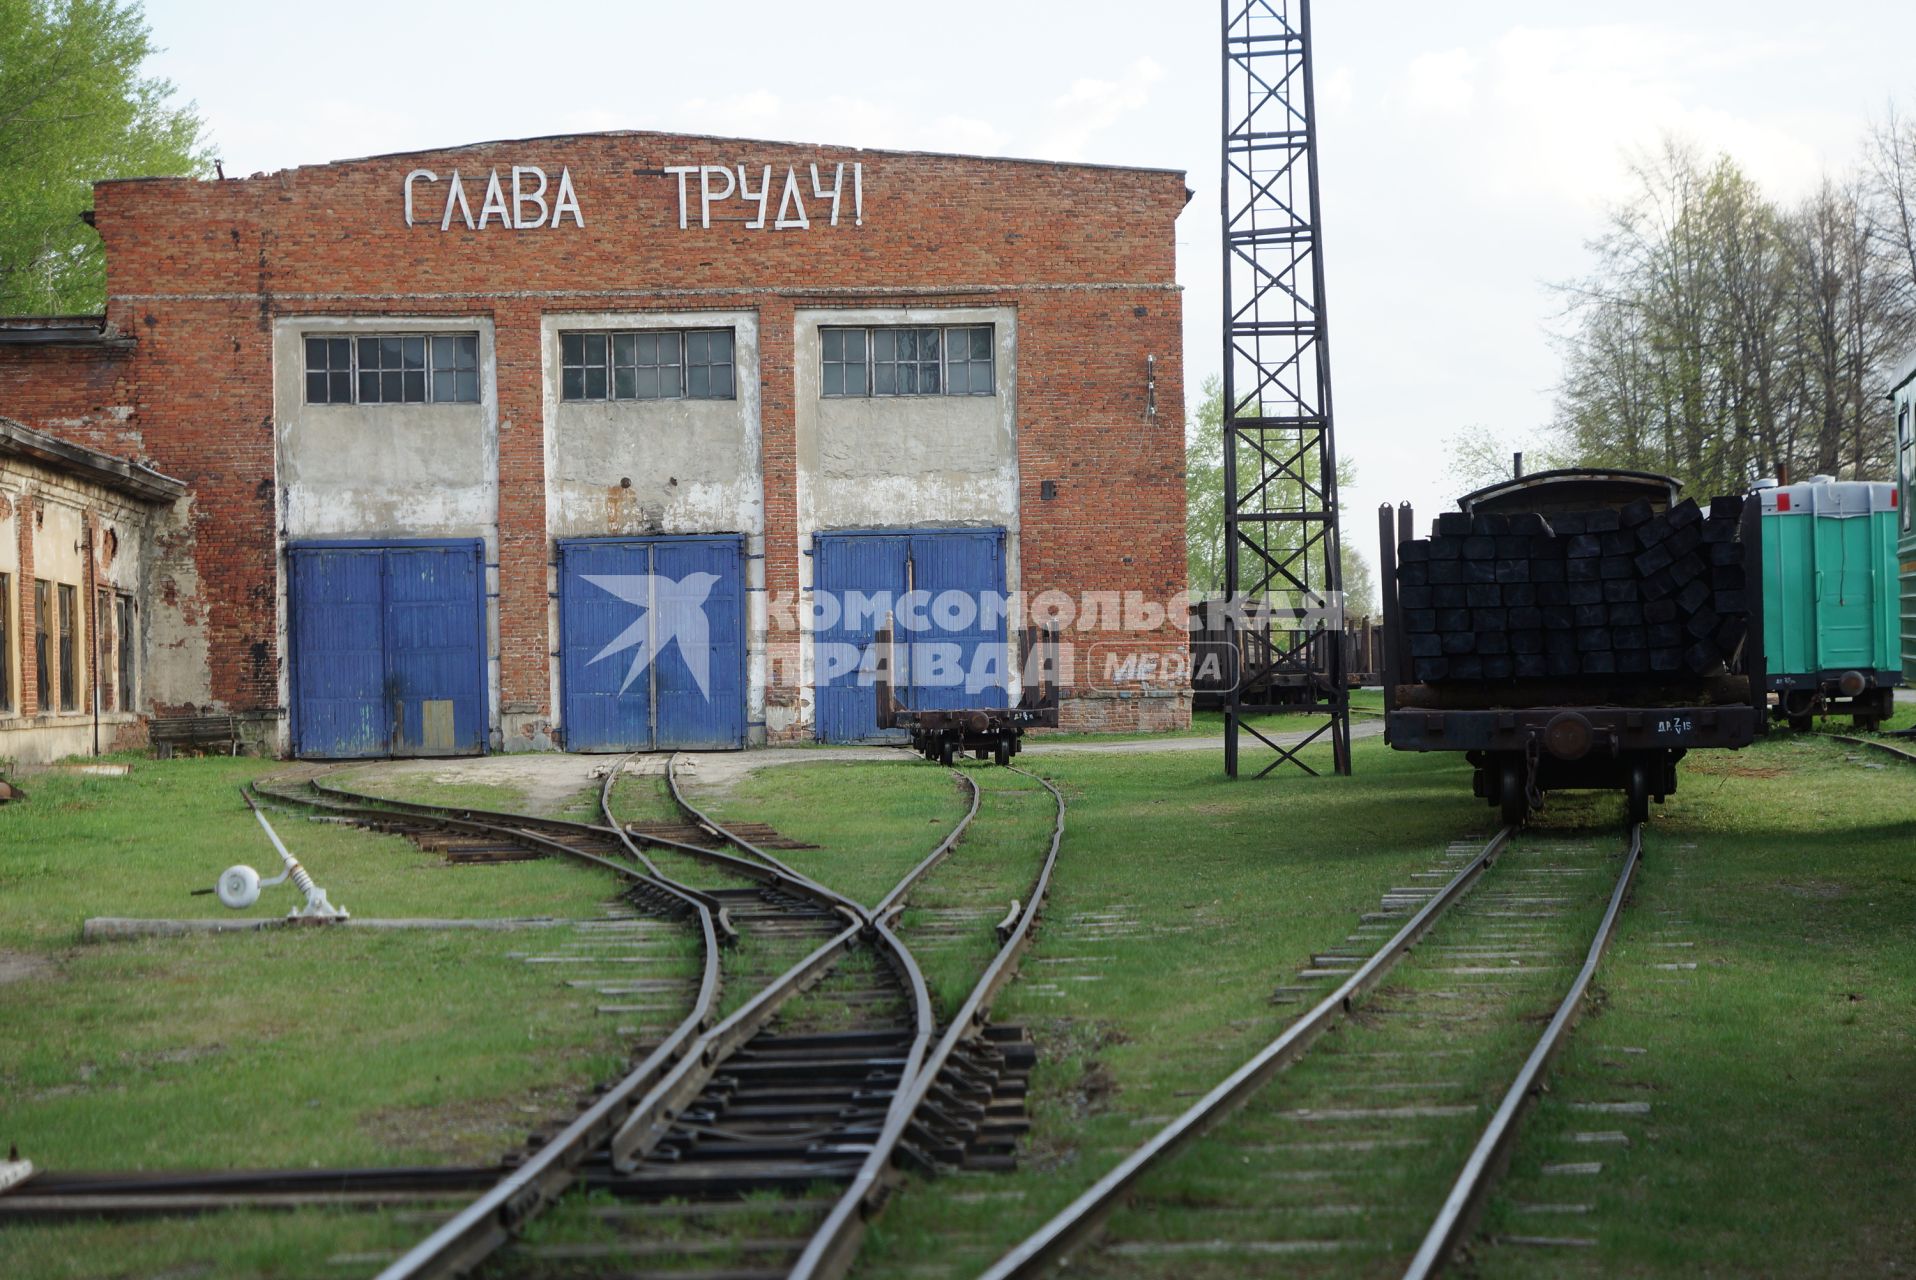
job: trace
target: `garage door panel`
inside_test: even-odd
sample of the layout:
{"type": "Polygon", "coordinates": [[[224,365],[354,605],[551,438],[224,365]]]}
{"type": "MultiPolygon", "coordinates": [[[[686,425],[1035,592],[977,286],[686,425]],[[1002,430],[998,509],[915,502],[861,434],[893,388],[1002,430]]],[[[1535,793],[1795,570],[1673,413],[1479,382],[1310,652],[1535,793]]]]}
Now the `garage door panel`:
{"type": "Polygon", "coordinates": [[[389,732],[384,713],[384,669],[381,594],[382,560],[377,550],[330,549],[293,551],[291,591],[296,747],[301,755],[346,758],[384,754],[389,732]]]}
{"type": "Polygon", "coordinates": [[[660,749],[721,749],[744,745],[744,594],[742,544],[736,540],[686,540],[653,543],[653,569],[656,585],[652,642],[657,673],[655,696],[657,701],[655,746],[660,749]]]}
{"type": "Polygon", "coordinates": [[[814,586],[820,607],[828,624],[814,633],[814,725],[816,737],[828,742],[904,739],[903,731],[880,732],[876,726],[876,699],[868,657],[877,629],[884,624],[883,610],[864,609],[861,600],[883,599],[896,604],[906,590],[912,538],[902,534],[820,534],[815,540],[814,586]]]}
{"type": "Polygon", "coordinates": [[[388,669],[401,723],[393,753],[409,756],[478,753],[484,741],[483,668],[473,662],[482,653],[478,555],[476,546],[395,548],[386,551],[388,669]]]}
{"type": "Polygon", "coordinates": [[[291,547],[292,666],[295,749],[302,756],[324,758],[473,754],[484,750],[486,720],[480,543],[291,547]]]}
{"type": "Polygon", "coordinates": [[[561,674],[566,745],[572,750],[729,749],[745,745],[743,540],[736,535],[648,539],[579,539],[561,544],[561,674]]]}
{"type": "Polygon", "coordinates": [[[887,608],[864,608],[864,601],[882,597],[894,613],[907,615],[897,628],[898,698],[907,708],[932,709],[1005,706],[1006,692],[1002,680],[1006,623],[998,607],[1004,591],[1004,531],[1000,529],[823,533],[815,537],[814,583],[818,593],[831,598],[831,625],[819,628],[814,637],[814,730],[821,740],[837,742],[899,739],[902,731],[878,732],[872,644],[887,608]],[[917,593],[907,605],[907,590],[917,593]]]}
{"type": "Polygon", "coordinates": [[[1007,693],[1002,682],[1005,659],[1006,624],[1002,610],[1004,587],[1003,533],[997,529],[918,535],[912,542],[914,584],[929,600],[927,627],[920,632],[909,673],[912,684],[912,705],[924,708],[1005,707],[1007,693]],[[915,651],[921,646],[934,649],[940,662],[926,661],[915,651]]]}
{"type": "Polygon", "coordinates": [[[564,733],[569,750],[598,751],[647,749],[651,711],[651,681],[643,672],[628,686],[625,682],[635,651],[617,647],[623,632],[642,615],[642,608],[616,594],[624,579],[642,580],[649,570],[649,553],[645,543],[581,541],[561,545],[561,648],[564,733]]]}

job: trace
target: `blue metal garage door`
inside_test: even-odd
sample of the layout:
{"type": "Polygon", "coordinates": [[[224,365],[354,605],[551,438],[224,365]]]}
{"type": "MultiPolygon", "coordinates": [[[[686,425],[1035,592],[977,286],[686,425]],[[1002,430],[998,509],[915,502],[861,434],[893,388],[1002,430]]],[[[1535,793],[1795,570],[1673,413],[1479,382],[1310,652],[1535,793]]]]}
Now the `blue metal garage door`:
{"type": "Polygon", "coordinates": [[[887,615],[907,612],[907,592],[915,592],[922,626],[898,626],[897,693],[903,705],[924,709],[1006,706],[1003,665],[1006,624],[995,608],[1005,589],[1005,535],[1002,529],[866,531],[818,534],[815,538],[814,590],[833,599],[833,606],[821,605],[830,624],[815,633],[815,734],[827,742],[867,741],[903,737],[877,731],[872,642],[887,615]]]}
{"type": "Polygon", "coordinates": [[[745,742],[744,546],[738,534],[662,538],[565,540],[560,543],[560,632],[564,735],[568,750],[587,752],[659,749],[734,749],[745,742]]]}
{"type": "Polygon", "coordinates": [[[301,756],[325,758],[479,754],[484,748],[486,721],[482,546],[478,541],[304,544],[290,548],[291,672],[295,753],[301,756]]]}

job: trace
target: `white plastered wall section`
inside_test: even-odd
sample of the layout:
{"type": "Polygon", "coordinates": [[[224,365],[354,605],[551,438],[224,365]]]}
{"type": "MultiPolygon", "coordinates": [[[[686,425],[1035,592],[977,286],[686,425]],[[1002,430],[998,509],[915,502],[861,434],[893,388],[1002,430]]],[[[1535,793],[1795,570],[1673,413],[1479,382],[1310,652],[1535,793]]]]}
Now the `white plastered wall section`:
{"type": "MultiPolygon", "coordinates": [[[[1014,307],[801,309],[795,313],[795,414],[800,642],[799,707],[783,712],[793,720],[769,726],[776,733],[814,724],[814,651],[811,627],[815,534],[837,530],[890,528],[1003,527],[1007,592],[1020,591],[1020,526],[1017,411],[1017,327],[1014,307]],[[890,396],[826,398],[822,395],[822,327],[945,326],[993,325],[995,394],[988,396],[890,396]]],[[[1007,672],[1008,691],[1015,682],[1016,670],[1007,672]]]]}
{"type": "MultiPolygon", "coordinates": [[[[750,310],[550,313],[542,320],[542,367],[547,529],[549,542],[549,652],[560,652],[559,584],[556,543],[561,538],[731,533],[745,536],[747,741],[763,742],[767,669],[760,357],[757,313],[750,310]],[[561,335],[571,332],[683,331],[731,328],[734,336],[734,396],[730,399],[676,399],[570,402],[562,399],[561,335]]],[[[556,657],[551,663],[549,702],[554,725],[563,721],[562,673],[556,657]]]]}
{"type": "MultiPolygon", "coordinates": [[[[132,696],[116,693],[116,710],[99,710],[99,746],[110,748],[116,727],[134,721],[143,702],[145,608],[141,583],[152,514],[113,492],[50,469],[10,461],[0,464],[0,494],[12,513],[0,521],[0,572],[8,575],[12,586],[0,608],[6,610],[9,709],[0,712],[0,757],[24,763],[39,763],[94,751],[95,638],[88,626],[89,593],[104,590],[114,602],[121,593],[134,597],[138,632],[132,696]],[[22,592],[33,591],[35,579],[55,585],[49,601],[50,656],[58,657],[58,585],[73,588],[74,708],[61,708],[57,673],[50,679],[51,705],[32,718],[23,716],[25,654],[35,637],[22,634],[22,592]],[[19,538],[22,498],[31,498],[38,513],[31,534],[35,566],[30,580],[20,573],[19,538]],[[90,570],[110,533],[115,552],[96,577],[90,570]],[[89,542],[85,515],[90,511],[96,518],[89,542]]],[[[115,616],[102,618],[98,664],[117,685],[115,616]]]]}
{"type": "MultiPolygon", "coordinates": [[[[319,540],[482,539],[486,609],[487,722],[491,747],[500,747],[498,577],[498,411],[493,323],[484,316],[358,317],[332,316],[280,317],[274,331],[275,476],[278,499],[276,574],[280,706],[291,706],[290,621],[287,591],[287,544],[319,540]],[[303,337],[409,333],[478,334],[478,403],[307,405],[303,337]]],[[[288,717],[282,712],[279,729],[281,753],[290,748],[288,717]]]]}

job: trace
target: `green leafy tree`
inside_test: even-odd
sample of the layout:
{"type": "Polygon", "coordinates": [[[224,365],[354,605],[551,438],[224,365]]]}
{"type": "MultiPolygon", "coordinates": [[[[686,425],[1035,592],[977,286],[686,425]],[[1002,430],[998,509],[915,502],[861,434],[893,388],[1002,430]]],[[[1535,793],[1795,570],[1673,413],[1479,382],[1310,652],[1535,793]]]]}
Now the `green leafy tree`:
{"type": "MultiPolygon", "coordinates": [[[[1220,377],[1211,374],[1202,384],[1202,399],[1186,426],[1187,532],[1188,581],[1195,597],[1222,596],[1225,568],[1223,397],[1220,377]]],[[[1340,545],[1340,559],[1347,611],[1355,617],[1375,613],[1375,592],[1370,567],[1348,537],[1340,545]]],[[[1247,588],[1257,572],[1250,555],[1240,556],[1240,574],[1247,588]]],[[[1356,472],[1348,457],[1339,462],[1339,485],[1353,484],[1356,472]]]]}
{"type": "MultiPolygon", "coordinates": [[[[1482,424],[1469,424],[1444,439],[1449,457],[1447,476],[1458,495],[1512,478],[1516,445],[1482,424]]],[[[1529,440],[1523,448],[1525,474],[1578,464],[1556,447],[1539,445],[1529,440]]]]}
{"type": "Polygon", "coordinates": [[[79,217],[91,204],[93,181],[113,178],[203,174],[210,165],[194,104],[172,106],[173,86],[165,80],[140,75],[140,67],[154,50],[139,4],[105,0],[0,0],[0,313],[69,313],[101,310],[104,302],[104,253],[98,235],[79,217]]]}
{"type": "Polygon", "coordinates": [[[1666,472],[1700,496],[1738,491],[1754,478],[1786,467],[1798,478],[1819,472],[1864,479],[1888,474],[1891,434],[1887,403],[1888,375],[1909,348],[1912,206],[1911,149],[1894,119],[1878,133],[1874,174],[1830,179],[1794,207],[1772,201],[1728,156],[1710,158],[1674,140],[1635,166],[1632,197],[1613,212],[1610,231],[1592,245],[1597,267],[1587,279],[1567,287],[1575,326],[1567,338],[1556,434],[1564,453],[1581,463],[1666,472]]]}

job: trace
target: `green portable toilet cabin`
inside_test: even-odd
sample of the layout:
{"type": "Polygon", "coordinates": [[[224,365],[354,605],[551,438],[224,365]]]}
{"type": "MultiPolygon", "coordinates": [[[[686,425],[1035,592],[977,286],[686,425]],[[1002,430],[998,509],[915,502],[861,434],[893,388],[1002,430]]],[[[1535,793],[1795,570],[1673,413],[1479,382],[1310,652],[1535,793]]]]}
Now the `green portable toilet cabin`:
{"type": "Polygon", "coordinates": [[[1898,495],[1894,484],[1815,477],[1805,483],[1782,486],[1758,484],[1756,495],[1762,503],[1763,637],[1770,690],[1778,695],[1779,711],[1796,728],[1805,730],[1816,713],[1850,714],[1863,729],[1893,715],[1893,688],[1901,683],[1897,546],[1898,495]]]}

